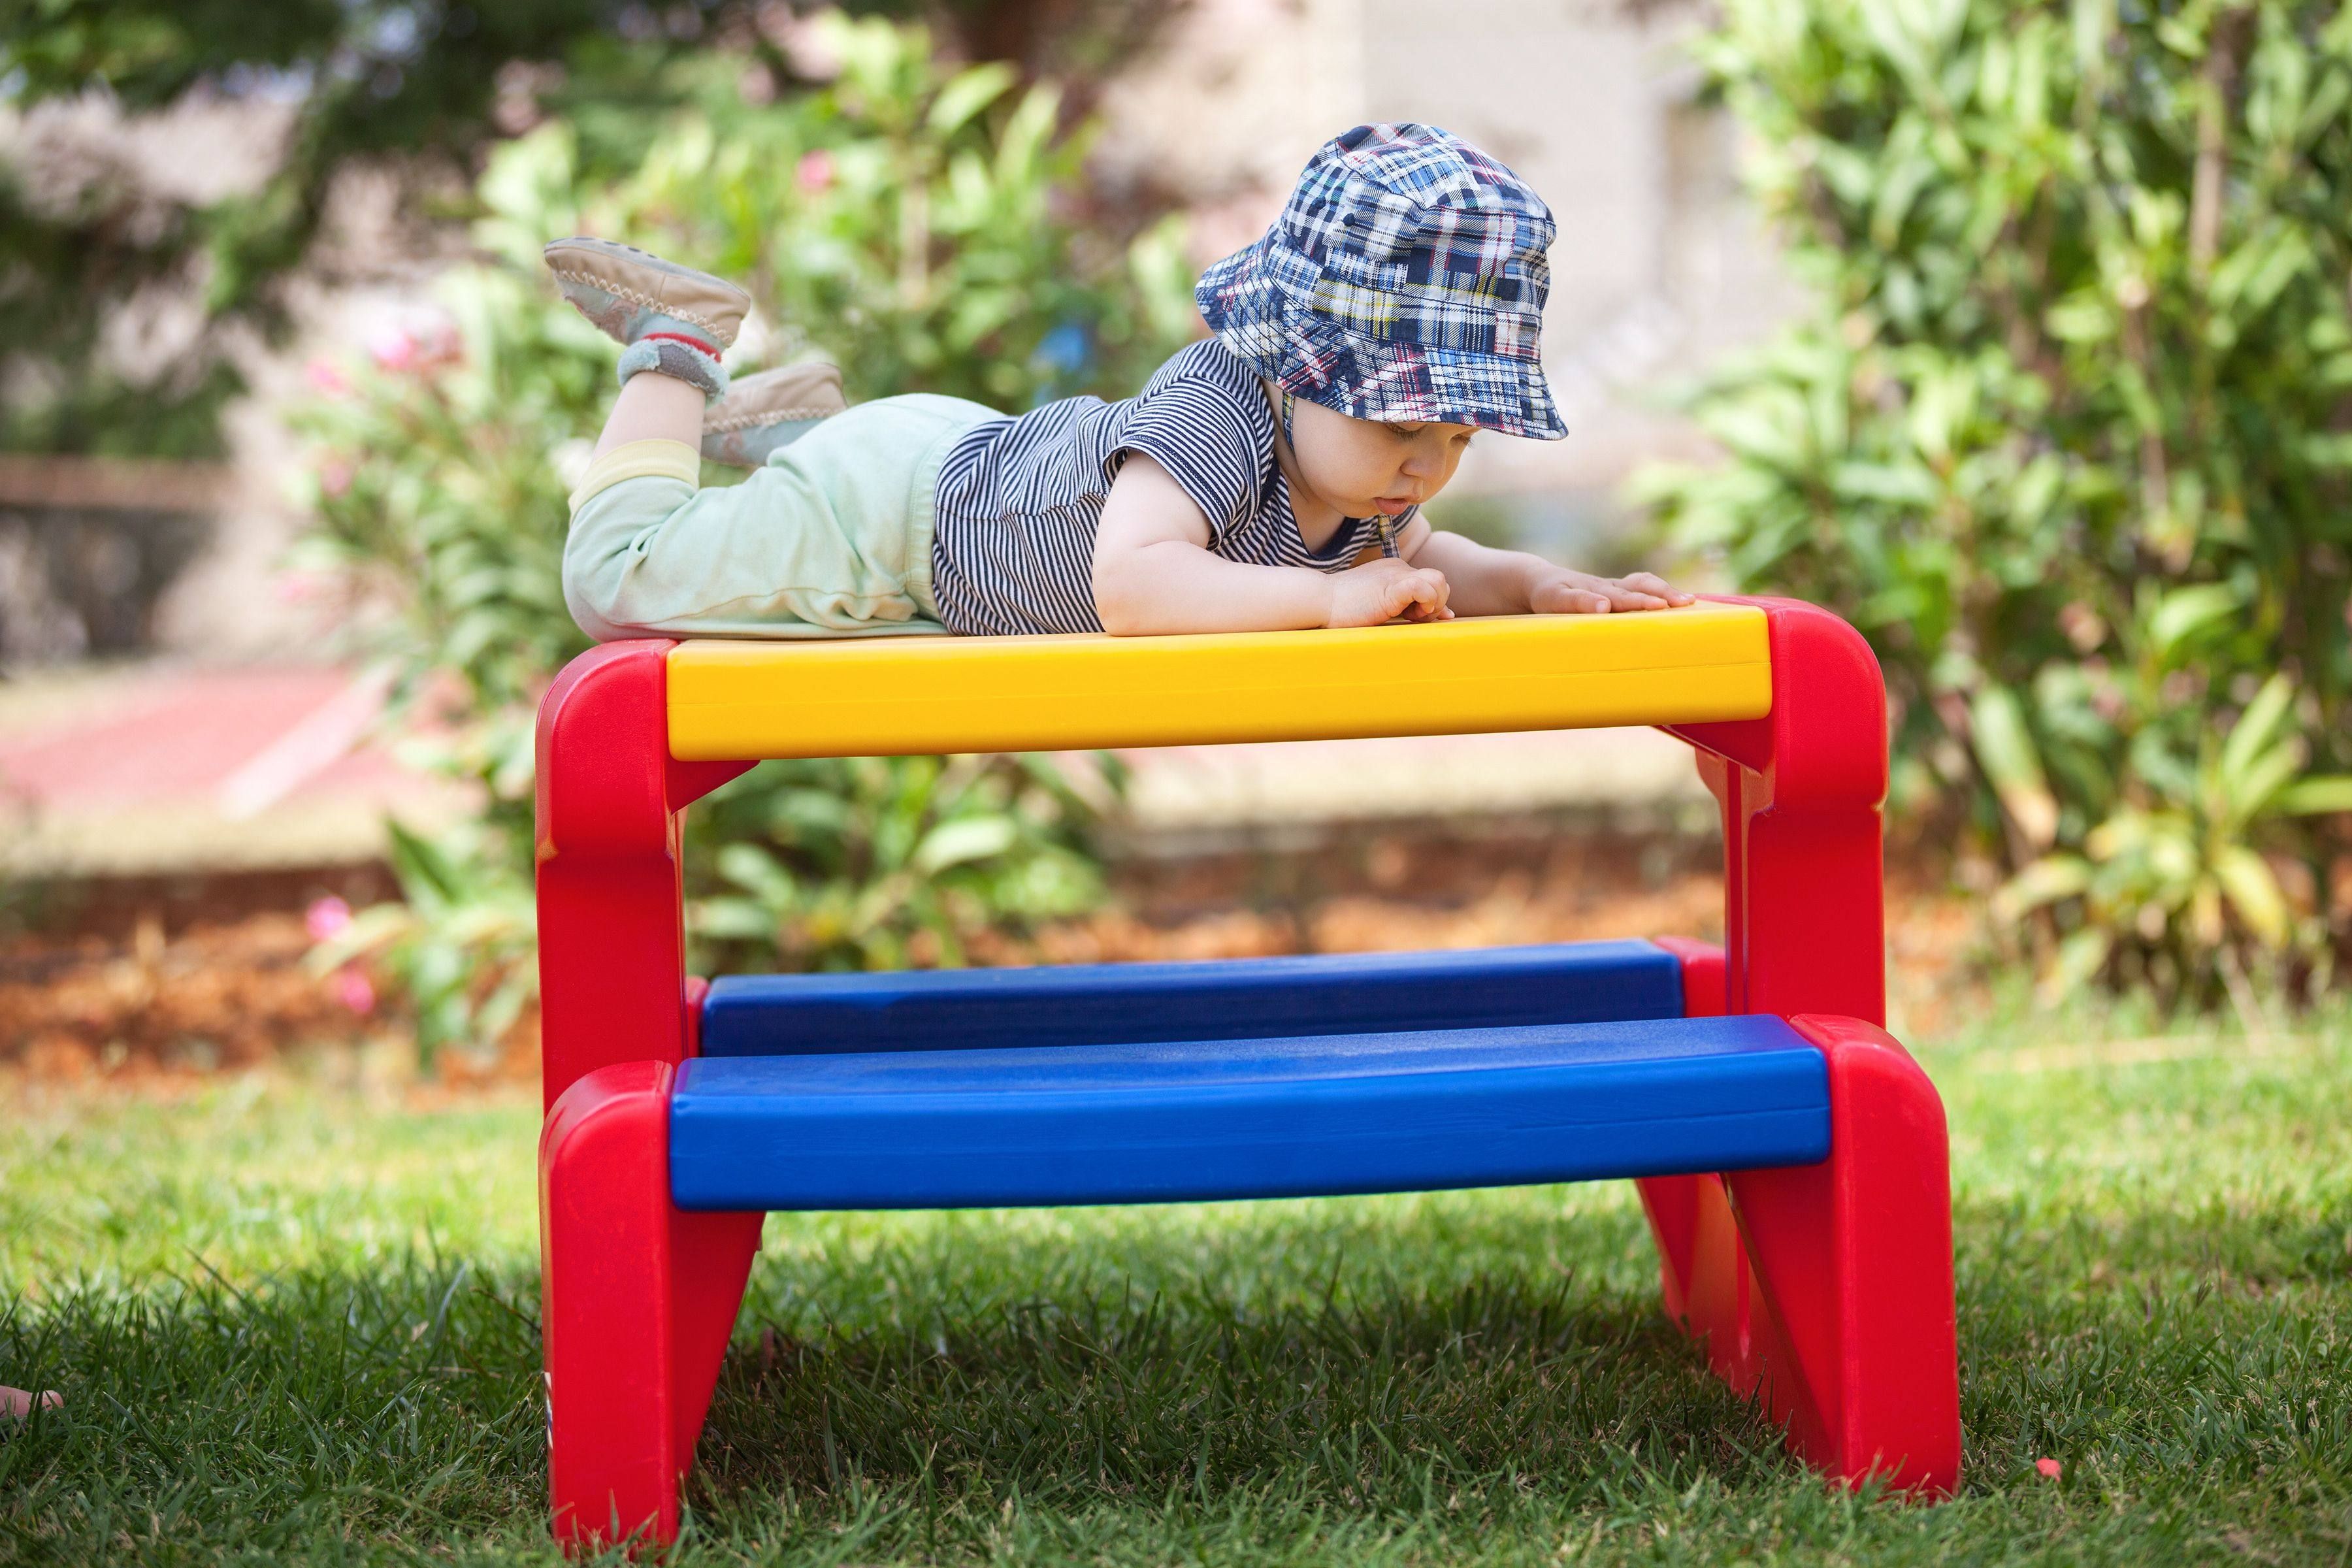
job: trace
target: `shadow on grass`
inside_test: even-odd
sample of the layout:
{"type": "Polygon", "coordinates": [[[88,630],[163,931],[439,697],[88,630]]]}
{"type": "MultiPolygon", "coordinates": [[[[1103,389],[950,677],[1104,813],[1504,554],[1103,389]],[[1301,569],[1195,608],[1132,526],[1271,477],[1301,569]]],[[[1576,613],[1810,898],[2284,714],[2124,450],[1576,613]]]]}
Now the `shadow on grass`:
{"type": "Polygon", "coordinates": [[[1490,1279],[1443,1293],[1294,1304],[1246,1315],[1222,1299],[1113,1296],[992,1305],[978,1317],[947,1319],[931,1335],[833,1327],[807,1339],[769,1327],[738,1352],[722,1382],[704,1449],[706,1495],[787,1488],[838,1492],[851,1478],[1013,1487],[1038,1505],[1071,1507],[1105,1497],[1211,1496],[1225,1488],[1276,1489],[1348,1510],[1421,1510],[1457,1488],[1504,1479],[1585,1490],[1643,1469],[1740,1483],[1780,1467],[1775,1436],[1717,1382],[1653,1304],[1596,1296],[1570,1277],[1490,1279]]]}

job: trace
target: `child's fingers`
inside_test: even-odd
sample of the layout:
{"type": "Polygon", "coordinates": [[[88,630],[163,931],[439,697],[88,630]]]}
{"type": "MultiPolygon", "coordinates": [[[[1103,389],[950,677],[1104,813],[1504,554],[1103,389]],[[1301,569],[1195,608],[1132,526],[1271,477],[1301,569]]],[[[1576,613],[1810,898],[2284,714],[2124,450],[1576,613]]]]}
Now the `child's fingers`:
{"type": "Polygon", "coordinates": [[[1667,601],[1662,595],[1645,591],[1633,584],[1631,579],[1600,579],[1595,582],[1596,589],[1607,597],[1613,610],[1640,611],[1667,608],[1667,601]]]}
{"type": "Polygon", "coordinates": [[[1444,606],[1448,592],[1448,585],[1443,574],[1433,569],[1422,569],[1401,574],[1391,580],[1386,590],[1385,604],[1391,618],[1410,614],[1415,619],[1426,618],[1444,606]]]}
{"type": "Polygon", "coordinates": [[[1608,614],[1613,607],[1611,599],[1604,594],[1561,578],[1546,584],[1538,590],[1531,608],[1538,614],[1608,614]]]}
{"type": "Polygon", "coordinates": [[[1675,589],[1657,574],[1646,571],[1628,574],[1618,582],[1620,586],[1649,597],[1657,603],[1643,607],[1677,607],[1695,602],[1693,595],[1675,589]]]}

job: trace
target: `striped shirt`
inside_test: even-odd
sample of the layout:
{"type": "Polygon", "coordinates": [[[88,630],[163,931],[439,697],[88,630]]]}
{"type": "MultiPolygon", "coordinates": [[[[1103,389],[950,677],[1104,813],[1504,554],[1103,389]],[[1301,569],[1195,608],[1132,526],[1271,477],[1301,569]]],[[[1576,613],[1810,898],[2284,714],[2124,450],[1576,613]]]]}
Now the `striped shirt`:
{"type": "MultiPolygon", "coordinates": [[[[1310,551],[1301,537],[1275,451],[1276,420],[1256,376],[1214,338],[1193,343],[1171,357],[1137,396],[1114,403],[1086,395],[1050,403],[1026,414],[985,421],[964,436],[943,461],[937,490],[932,562],[933,587],[941,619],[950,631],[969,636],[1100,632],[1091,590],[1091,562],[1096,531],[1113,480],[1129,452],[1147,453],[1190,495],[1208,522],[1212,552],[1237,562],[1339,572],[1354,564],[1367,545],[1378,549],[1377,523],[1369,519],[1347,519],[1322,549],[1310,551]]],[[[1393,521],[1400,533],[1416,513],[1410,509],[1393,521]]]]}

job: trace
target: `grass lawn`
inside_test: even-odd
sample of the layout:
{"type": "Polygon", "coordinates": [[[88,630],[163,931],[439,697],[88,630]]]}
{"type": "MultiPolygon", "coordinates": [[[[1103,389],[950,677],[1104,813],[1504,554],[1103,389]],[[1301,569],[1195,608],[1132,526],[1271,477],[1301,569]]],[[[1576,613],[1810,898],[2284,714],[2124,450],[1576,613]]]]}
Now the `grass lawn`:
{"type": "MultiPolygon", "coordinates": [[[[2288,1040],[2120,1041],[2131,1020],[1988,1021],[1921,1050],[1952,1114],[1967,1469],[1964,1495],[1937,1509],[1831,1494],[1712,1379],[1657,1310],[1653,1258],[1630,1184],[1139,1210],[774,1217],[702,1447],[682,1562],[1358,1564],[1600,1562],[2352,1562],[2352,1017],[2340,1013],[2288,1040]]],[[[422,1111],[302,1081],[241,1080],[183,1100],[57,1100],[12,1085],[0,1136],[0,1381],[60,1388],[68,1405],[0,1441],[0,1563],[546,1561],[530,1103],[513,1099],[422,1111]]]]}

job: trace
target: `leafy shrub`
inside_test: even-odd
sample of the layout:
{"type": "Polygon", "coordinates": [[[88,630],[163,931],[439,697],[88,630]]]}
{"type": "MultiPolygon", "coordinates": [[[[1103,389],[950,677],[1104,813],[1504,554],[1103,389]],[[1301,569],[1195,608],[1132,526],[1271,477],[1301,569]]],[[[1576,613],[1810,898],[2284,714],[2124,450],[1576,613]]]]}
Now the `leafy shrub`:
{"type": "MultiPolygon", "coordinates": [[[[1190,330],[1189,281],[1171,227],[1090,251],[1063,212],[1078,183],[1083,134],[1056,136],[1051,89],[1018,94],[1000,67],[943,71],[919,29],[836,21],[842,78],[824,90],[727,119],[697,113],[668,127],[635,175],[607,189],[584,189],[570,127],[555,122],[499,150],[477,184],[476,244],[485,258],[441,280],[446,325],[379,348],[375,365],[320,374],[331,390],[301,416],[317,446],[303,560],[398,606],[390,641],[412,755],[479,789],[482,816],[439,840],[394,835],[405,903],[362,912],[320,958],[327,964],[371,952],[418,1005],[421,1046],[493,1037],[524,1013],[535,981],[530,922],[532,730],[536,699],[562,663],[587,646],[560,598],[566,484],[555,458],[583,452],[610,399],[614,346],[553,297],[538,255],[546,237],[583,231],[623,239],[744,279],[787,354],[804,334],[837,353],[856,396],[934,390],[1017,407],[1071,390],[1128,393],[1190,330]]],[[[698,965],[831,968],[964,963],[976,940],[1080,910],[1100,895],[1089,834],[1118,778],[1028,757],[961,757],[770,763],[717,792],[689,816],[686,863],[698,965]]]]}
{"type": "MultiPolygon", "coordinates": [[[[1896,699],[1897,803],[1962,819],[2013,873],[1998,908],[2036,921],[2053,986],[2098,974],[2202,1000],[2225,986],[2244,1004],[2250,970],[2325,974],[2331,841],[2317,815],[2351,809],[2352,716],[2346,600],[2352,590],[2352,13],[2311,0],[2118,8],[2109,0],[1729,0],[1702,57],[1755,145],[1753,183],[1819,302],[1811,318],[1713,383],[1696,406],[1728,462],[1648,476],[1643,488],[1680,542],[1718,553],[1738,583],[1829,603],[1870,636],[1896,699]]],[[[2352,939],[2352,910],[2336,906],[2333,936],[2352,939]]]]}

